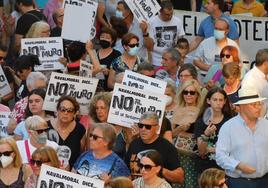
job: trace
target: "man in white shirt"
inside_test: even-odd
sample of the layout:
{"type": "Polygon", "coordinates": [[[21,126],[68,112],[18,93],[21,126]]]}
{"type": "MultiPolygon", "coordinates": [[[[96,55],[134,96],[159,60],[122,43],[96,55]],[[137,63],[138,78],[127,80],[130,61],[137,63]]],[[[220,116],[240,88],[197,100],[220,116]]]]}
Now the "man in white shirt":
{"type": "MultiPolygon", "coordinates": [[[[160,4],[161,7],[160,14],[151,19],[149,23],[148,34],[150,38],[153,42],[150,44],[152,44],[151,48],[149,47],[147,49],[152,51],[152,64],[157,67],[161,66],[162,54],[166,49],[174,47],[176,45],[178,38],[182,37],[185,33],[183,28],[182,21],[177,17],[173,15],[174,11],[172,3],[169,1],[162,1],[160,4]]],[[[146,45],[149,46],[148,44],[146,45]]]]}

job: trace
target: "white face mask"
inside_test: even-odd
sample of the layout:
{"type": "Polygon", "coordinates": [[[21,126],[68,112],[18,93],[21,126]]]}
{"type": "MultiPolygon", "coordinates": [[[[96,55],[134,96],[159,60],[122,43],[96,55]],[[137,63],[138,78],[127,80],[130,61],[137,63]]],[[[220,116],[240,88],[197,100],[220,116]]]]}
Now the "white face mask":
{"type": "Polygon", "coordinates": [[[2,155],[0,158],[0,160],[2,168],[5,168],[13,162],[13,157],[12,156],[8,156],[2,155]]]}
{"type": "Polygon", "coordinates": [[[169,106],[172,102],[173,101],[172,97],[168,96],[166,96],[166,106],[169,106]]]}

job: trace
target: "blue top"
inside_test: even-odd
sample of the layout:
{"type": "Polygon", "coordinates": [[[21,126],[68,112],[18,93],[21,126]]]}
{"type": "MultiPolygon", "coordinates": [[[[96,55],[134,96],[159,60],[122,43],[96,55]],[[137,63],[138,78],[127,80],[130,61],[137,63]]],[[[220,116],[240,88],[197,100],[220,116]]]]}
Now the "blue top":
{"type": "Polygon", "coordinates": [[[261,118],[258,119],[255,126],[255,130],[250,129],[240,115],[237,115],[225,123],[221,128],[218,136],[218,140],[216,146],[216,158],[217,164],[226,170],[226,174],[231,177],[238,178],[236,177],[252,178],[256,178],[264,176],[268,171],[268,151],[267,153],[268,145],[268,120],[261,118]],[[237,165],[241,162],[245,163],[256,169],[256,172],[251,174],[246,174],[241,171],[236,169],[237,165]]]}
{"type": "MultiPolygon", "coordinates": [[[[209,16],[203,20],[200,24],[198,32],[198,36],[205,37],[203,38],[208,38],[214,36],[214,25],[215,21],[212,16],[209,16]]],[[[227,19],[229,22],[229,32],[227,36],[229,38],[233,40],[235,40],[239,38],[239,36],[236,25],[234,21],[230,16],[227,16],[223,14],[222,13],[221,17],[227,19]]]]}
{"type": "Polygon", "coordinates": [[[96,159],[93,155],[92,151],[87,151],[80,155],[80,156],[77,160],[74,165],[74,168],[77,172],[79,174],[90,177],[100,179],[100,175],[103,173],[107,173],[109,175],[111,174],[112,178],[120,176],[130,176],[130,173],[128,168],[122,159],[116,154],[114,152],[111,154],[102,159],[96,159]]]}

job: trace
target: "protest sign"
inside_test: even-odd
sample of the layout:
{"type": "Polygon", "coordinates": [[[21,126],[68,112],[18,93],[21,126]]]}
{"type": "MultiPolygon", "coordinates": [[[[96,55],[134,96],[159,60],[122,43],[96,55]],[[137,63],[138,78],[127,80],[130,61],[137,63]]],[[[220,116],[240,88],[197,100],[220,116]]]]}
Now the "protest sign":
{"type": "MultiPolygon", "coordinates": [[[[231,16],[234,20],[237,26],[238,32],[240,37],[239,40],[240,51],[242,51],[241,58],[244,63],[251,63],[255,58],[256,53],[260,49],[267,48],[268,32],[268,19],[264,17],[259,17],[237,16],[231,16]]],[[[182,21],[185,32],[185,36],[190,42],[197,35],[199,26],[202,20],[209,16],[205,13],[188,11],[183,11],[175,10],[175,15],[179,17],[182,21]]]]}
{"type": "Polygon", "coordinates": [[[137,20],[140,22],[143,20],[147,22],[156,15],[161,8],[157,1],[155,0],[125,0],[125,1],[131,10],[137,20]]]}
{"type": "Polygon", "coordinates": [[[93,65],[86,61],[80,60],[80,65],[79,76],[88,78],[91,77],[92,77],[93,65]]]}
{"type": "Polygon", "coordinates": [[[153,78],[128,70],[126,70],[124,74],[123,81],[121,82],[125,85],[139,89],[146,91],[162,94],[166,93],[165,92],[166,87],[167,83],[165,81],[153,78]]]}
{"type": "Polygon", "coordinates": [[[2,68],[2,66],[0,66],[0,98],[8,94],[12,91],[10,87],[7,79],[2,68]]]}
{"type": "Polygon", "coordinates": [[[159,124],[161,124],[164,114],[166,102],[166,96],[162,94],[152,93],[145,91],[135,89],[135,88],[116,83],[114,87],[112,99],[109,112],[108,118],[108,122],[110,123],[127,127],[131,127],[135,123],[139,122],[140,117],[144,112],[149,111],[156,112],[159,117],[159,124]]]}
{"type": "Polygon", "coordinates": [[[64,95],[65,96],[71,96],[75,98],[77,98],[76,99],[80,105],[80,113],[83,115],[88,115],[88,106],[90,102],[95,93],[98,82],[98,79],[90,78],[86,78],[72,75],[68,75],[54,72],[52,72],[49,83],[47,89],[46,95],[43,107],[44,110],[52,111],[56,111],[56,105],[59,98],[64,95]]]}
{"type": "Polygon", "coordinates": [[[32,54],[37,55],[41,64],[40,66],[35,66],[35,70],[51,70],[64,69],[64,65],[59,62],[59,58],[64,56],[63,46],[63,42],[61,37],[50,37],[46,38],[25,38],[21,39],[21,55],[25,55],[32,54]]]}
{"type": "Polygon", "coordinates": [[[86,43],[88,39],[92,39],[94,38],[96,33],[96,29],[94,26],[98,4],[97,2],[93,1],[83,1],[79,0],[81,1],[75,1],[78,3],[66,3],[70,1],[65,1],[65,5],[64,18],[62,30],[62,38],[70,40],[83,42],[86,43]]]}
{"type": "Polygon", "coordinates": [[[0,138],[6,137],[8,136],[7,129],[8,124],[10,119],[10,112],[1,112],[0,117],[0,138]]]}
{"type": "Polygon", "coordinates": [[[97,179],[95,179],[77,174],[64,170],[56,168],[43,164],[42,165],[40,173],[40,174],[38,178],[38,182],[37,187],[40,188],[68,188],[103,188],[104,186],[104,181],[97,179]]]}

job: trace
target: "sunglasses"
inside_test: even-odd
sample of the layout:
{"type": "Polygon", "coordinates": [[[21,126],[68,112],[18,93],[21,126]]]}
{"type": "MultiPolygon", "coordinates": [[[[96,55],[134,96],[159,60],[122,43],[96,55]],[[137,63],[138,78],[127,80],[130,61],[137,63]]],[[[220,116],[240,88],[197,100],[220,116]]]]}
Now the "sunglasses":
{"type": "Polygon", "coordinates": [[[65,112],[70,113],[74,113],[75,110],[71,108],[67,109],[69,108],[60,107],[59,110],[60,112],[67,113],[65,112]]]}
{"type": "Polygon", "coordinates": [[[226,57],[228,59],[232,56],[229,54],[222,54],[221,53],[220,58],[222,58],[226,57]]]}
{"type": "Polygon", "coordinates": [[[154,166],[155,168],[155,166],[147,164],[138,163],[138,166],[141,171],[144,167],[145,171],[150,171],[154,166]]]}
{"type": "Polygon", "coordinates": [[[12,151],[4,151],[6,152],[1,152],[0,154],[0,158],[3,154],[5,156],[9,156],[14,152],[12,151]]]}
{"type": "Polygon", "coordinates": [[[139,47],[139,43],[135,43],[137,44],[129,44],[127,45],[131,48],[132,48],[136,47],[134,46],[139,47]]]}
{"type": "Polygon", "coordinates": [[[5,57],[0,56],[0,61],[5,60],[5,57]]]}
{"type": "Polygon", "coordinates": [[[103,137],[93,134],[90,133],[89,135],[91,139],[92,136],[93,140],[97,140],[99,138],[103,138],[103,137]]]}
{"type": "Polygon", "coordinates": [[[32,166],[37,165],[35,166],[42,167],[40,166],[44,163],[50,162],[48,161],[44,162],[40,160],[36,160],[32,159],[31,158],[30,163],[32,166]]]}
{"type": "Polygon", "coordinates": [[[48,128],[44,129],[34,130],[36,131],[38,135],[48,131],[50,129],[48,128]]]}
{"type": "Polygon", "coordinates": [[[140,123],[138,123],[138,126],[141,130],[144,126],[147,130],[151,130],[152,126],[157,126],[155,125],[151,125],[140,123]]]}
{"type": "Polygon", "coordinates": [[[181,93],[184,95],[189,95],[187,94],[194,95],[196,94],[196,91],[189,91],[185,90],[181,93]]]}

